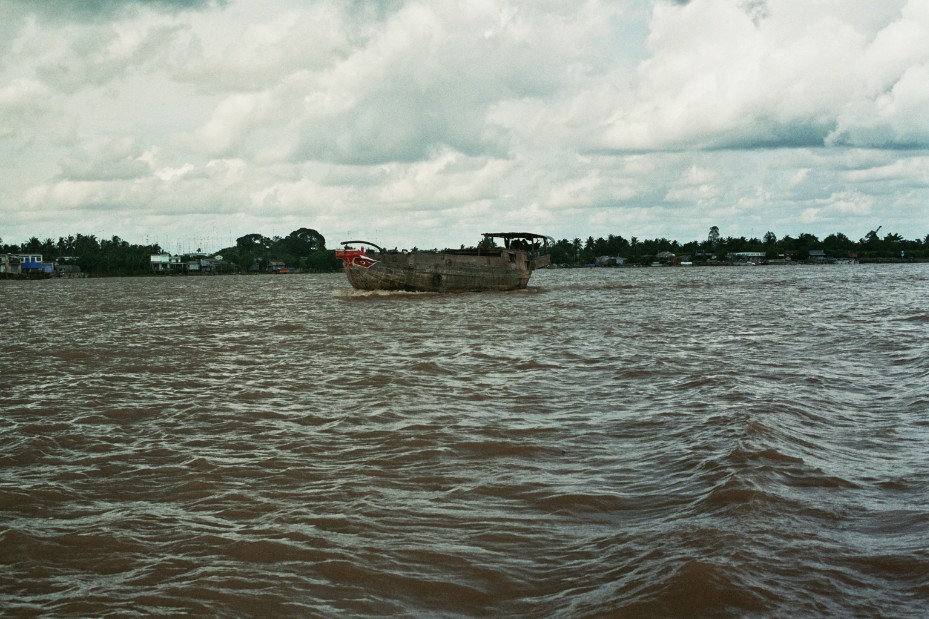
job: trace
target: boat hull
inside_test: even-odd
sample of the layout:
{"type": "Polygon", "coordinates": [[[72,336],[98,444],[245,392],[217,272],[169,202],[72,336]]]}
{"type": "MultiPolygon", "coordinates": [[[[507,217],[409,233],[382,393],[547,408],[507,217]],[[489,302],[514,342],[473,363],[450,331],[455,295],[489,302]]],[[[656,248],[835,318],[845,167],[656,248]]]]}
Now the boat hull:
{"type": "Polygon", "coordinates": [[[366,254],[365,259],[346,264],[344,269],[349,282],[355,289],[422,292],[462,292],[518,290],[526,288],[533,269],[549,265],[549,257],[522,250],[501,249],[481,253],[467,252],[387,252],[366,254]]]}

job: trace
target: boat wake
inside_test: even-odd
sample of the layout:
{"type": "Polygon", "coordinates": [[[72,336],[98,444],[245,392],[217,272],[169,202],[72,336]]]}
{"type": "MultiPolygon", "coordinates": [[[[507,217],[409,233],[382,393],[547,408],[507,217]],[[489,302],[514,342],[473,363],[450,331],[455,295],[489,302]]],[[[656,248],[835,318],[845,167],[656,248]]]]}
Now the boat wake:
{"type": "Polygon", "coordinates": [[[408,291],[386,290],[368,290],[346,289],[341,289],[333,292],[333,296],[337,298],[350,299],[361,299],[399,297],[415,298],[418,297],[422,298],[435,296],[441,294],[436,292],[420,292],[408,291]]]}

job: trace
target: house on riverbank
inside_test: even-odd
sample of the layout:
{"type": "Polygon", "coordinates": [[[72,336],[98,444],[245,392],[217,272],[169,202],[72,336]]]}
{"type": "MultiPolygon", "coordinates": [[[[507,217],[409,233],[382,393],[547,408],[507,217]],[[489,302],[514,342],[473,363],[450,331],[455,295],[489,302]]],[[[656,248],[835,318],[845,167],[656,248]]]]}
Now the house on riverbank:
{"type": "Polygon", "coordinates": [[[53,261],[45,261],[42,254],[8,254],[0,254],[0,277],[7,278],[48,278],[52,277],[73,278],[82,278],[86,276],[76,264],[72,264],[74,257],[60,257],[53,261]]]}
{"type": "Polygon", "coordinates": [[[223,262],[222,257],[217,255],[212,257],[198,256],[186,260],[184,256],[167,254],[153,254],[150,258],[152,272],[158,274],[182,273],[187,274],[215,274],[231,271],[231,266],[223,262]]]}
{"type": "Polygon", "coordinates": [[[4,275],[9,276],[14,275],[18,275],[22,273],[22,262],[18,255],[12,254],[0,254],[0,275],[4,275]]]}
{"type": "Polygon", "coordinates": [[[35,277],[48,276],[54,272],[55,262],[44,262],[42,254],[27,253],[13,254],[8,253],[6,254],[0,254],[0,275],[9,276],[16,276],[35,277]]]}
{"type": "Polygon", "coordinates": [[[734,264],[761,264],[765,262],[766,256],[765,252],[742,251],[740,252],[729,252],[726,257],[734,264]]]}
{"type": "Polygon", "coordinates": [[[150,256],[150,263],[152,272],[157,273],[184,272],[186,265],[181,256],[176,256],[168,254],[156,254],[150,256]]]}

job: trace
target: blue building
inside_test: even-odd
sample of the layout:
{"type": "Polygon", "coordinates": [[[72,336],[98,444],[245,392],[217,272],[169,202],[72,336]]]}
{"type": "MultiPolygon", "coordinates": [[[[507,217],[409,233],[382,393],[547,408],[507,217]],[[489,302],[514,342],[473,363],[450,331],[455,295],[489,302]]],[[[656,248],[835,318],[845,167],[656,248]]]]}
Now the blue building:
{"type": "Polygon", "coordinates": [[[43,263],[43,256],[40,254],[18,254],[20,261],[22,272],[42,272],[43,263]]]}
{"type": "Polygon", "coordinates": [[[0,258],[0,273],[4,273],[21,275],[38,274],[49,274],[53,272],[54,268],[54,263],[44,263],[42,254],[3,254],[0,258]]]}

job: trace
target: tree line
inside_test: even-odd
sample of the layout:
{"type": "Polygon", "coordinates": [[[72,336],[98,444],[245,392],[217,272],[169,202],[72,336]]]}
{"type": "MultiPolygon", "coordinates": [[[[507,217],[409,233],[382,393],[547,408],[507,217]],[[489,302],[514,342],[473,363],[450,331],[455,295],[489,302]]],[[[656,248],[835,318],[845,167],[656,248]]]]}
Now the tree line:
{"type": "Polygon", "coordinates": [[[158,244],[142,245],[132,244],[115,235],[110,239],[99,239],[94,235],[76,234],[54,240],[50,238],[43,240],[33,237],[23,244],[4,244],[0,238],[0,253],[23,254],[41,254],[45,261],[54,261],[60,264],[78,265],[83,273],[109,276],[142,274],[151,272],[150,255],[163,252],[158,244]]]}
{"type": "Polygon", "coordinates": [[[583,242],[580,238],[557,240],[551,252],[553,264],[591,264],[599,257],[624,257],[627,263],[649,263],[665,252],[681,256],[688,256],[695,261],[726,261],[731,252],[760,252],[769,260],[787,257],[800,261],[808,259],[810,250],[823,250],[826,255],[836,258],[854,257],[863,262],[907,259],[922,260],[929,259],[929,235],[922,239],[906,240],[898,233],[888,233],[882,237],[878,233],[880,229],[872,231],[856,242],[840,232],[830,234],[821,240],[813,234],[802,233],[795,237],[788,235],[779,238],[770,230],[762,238],[722,237],[717,226],[712,226],[706,240],[682,243],[664,238],[641,240],[634,236],[628,239],[618,235],[597,238],[589,237],[583,242]]]}
{"type": "MultiPolygon", "coordinates": [[[[166,253],[159,244],[132,244],[115,235],[110,239],[99,239],[94,235],[75,234],[53,240],[33,237],[23,244],[6,244],[0,238],[0,254],[41,254],[44,260],[64,264],[77,265],[85,274],[103,276],[121,276],[151,274],[151,256],[166,253]]],[[[223,270],[227,272],[266,271],[273,260],[279,260],[288,266],[306,271],[325,272],[341,270],[341,263],[325,245],[325,238],[316,230],[301,228],[284,237],[268,237],[258,234],[249,234],[238,238],[235,245],[210,254],[222,256],[223,270]]],[[[199,252],[181,255],[181,261],[195,260],[205,255],[199,252]]]]}
{"type": "Polygon", "coordinates": [[[267,270],[272,260],[278,260],[289,266],[308,272],[330,272],[342,270],[342,262],[335,257],[334,250],[327,250],[324,236],[314,229],[300,228],[285,237],[268,237],[255,233],[245,235],[236,239],[236,244],[219,252],[227,263],[236,265],[240,270],[267,270]]]}
{"type": "MultiPolygon", "coordinates": [[[[591,264],[600,256],[624,257],[628,263],[651,263],[663,252],[688,256],[695,261],[725,261],[731,252],[763,252],[768,260],[788,256],[795,260],[806,260],[811,250],[818,249],[835,258],[855,257],[860,261],[929,260],[929,235],[922,239],[908,240],[896,233],[878,234],[880,227],[856,241],[839,232],[831,234],[821,240],[812,234],[802,233],[795,237],[788,235],[780,238],[768,231],[762,238],[722,237],[717,226],[712,226],[706,240],[682,243],[664,238],[643,240],[611,234],[606,237],[556,241],[551,250],[553,264],[591,264]]],[[[0,238],[0,253],[42,254],[45,259],[79,266],[85,274],[106,276],[141,275],[151,273],[150,255],[167,253],[157,244],[132,244],[115,235],[109,239],[99,239],[93,235],[75,234],[53,240],[33,237],[23,244],[5,244],[0,238]]],[[[223,269],[228,272],[266,271],[275,260],[306,272],[333,272],[341,269],[341,263],[327,247],[324,236],[314,229],[300,228],[285,237],[268,237],[255,233],[236,238],[236,244],[213,253],[223,257],[223,269]]],[[[204,255],[199,253],[183,255],[181,260],[193,260],[204,255]]]]}

